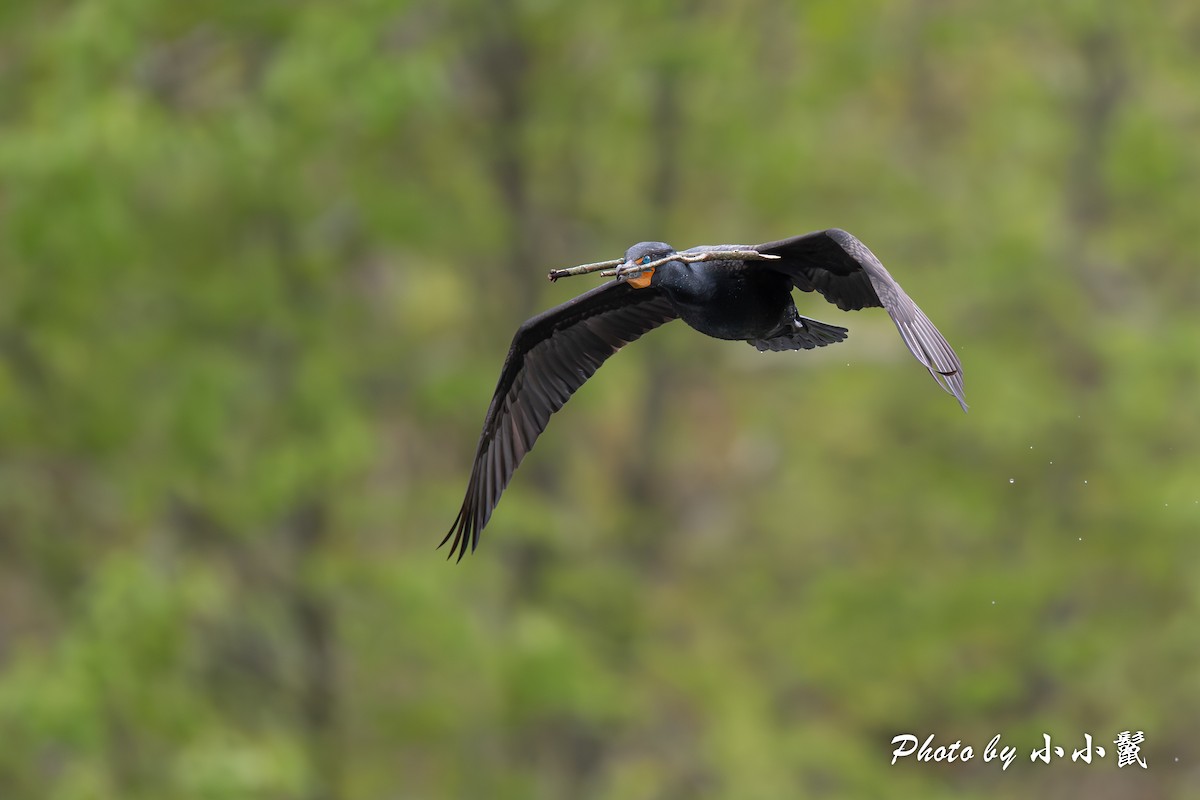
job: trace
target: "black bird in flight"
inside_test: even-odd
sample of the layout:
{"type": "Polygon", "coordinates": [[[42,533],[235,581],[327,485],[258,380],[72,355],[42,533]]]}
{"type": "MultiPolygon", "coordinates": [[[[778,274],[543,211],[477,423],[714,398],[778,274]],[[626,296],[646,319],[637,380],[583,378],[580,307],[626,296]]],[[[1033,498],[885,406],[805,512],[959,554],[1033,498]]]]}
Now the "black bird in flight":
{"type": "Polygon", "coordinates": [[[486,415],[465,497],[457,518],[439,547],[451,540],[451,556],[474,550],[504,488],[555,412],[617,350],[658,326],[678,318],[699,332],[720,339],[747,341],[761,351],[807,350],[844,341],[847,329],[800,316],[792,300],[792,289],[817,292],[844,311],[881,306],[889,313],[907,347],[941,387],[955,397],[965,412],[961,364],[950,345],[866,246],[844,230],[832,229],[753,246],[721,245],[694,248],[679,252],[662,242],[642,242],[627,249],[624,259],[549,273],[551,280],[615,265],[617,278],[528,320],[516,332],[486,415]]]}

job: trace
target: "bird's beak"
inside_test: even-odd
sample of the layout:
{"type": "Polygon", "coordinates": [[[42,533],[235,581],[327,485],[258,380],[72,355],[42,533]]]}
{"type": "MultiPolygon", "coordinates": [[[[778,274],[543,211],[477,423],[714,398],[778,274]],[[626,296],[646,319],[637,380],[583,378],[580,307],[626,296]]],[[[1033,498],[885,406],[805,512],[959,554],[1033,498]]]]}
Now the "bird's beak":
{"type": "Polygon", "coordinates": [[[626,280],[628,284],[637,289],[643,289],[650,286],[652,277],[654,272],[654,268],[635,273],[634,271],[637,267],[636,263],[632,262],[626,262],[622,267],[630,270],[629,276],[626,280]]]}

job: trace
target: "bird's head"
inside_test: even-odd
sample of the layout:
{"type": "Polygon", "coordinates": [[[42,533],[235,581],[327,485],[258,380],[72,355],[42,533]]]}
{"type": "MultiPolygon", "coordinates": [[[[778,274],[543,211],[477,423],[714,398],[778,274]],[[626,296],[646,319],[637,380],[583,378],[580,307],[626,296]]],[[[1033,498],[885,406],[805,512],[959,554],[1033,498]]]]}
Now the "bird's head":
{"type": "MultiPolygon", "coordinates": [[[[659,260],[676,252],[670,245],[662,242],[641,242],[630,247],[625,254],[625,262],[621,268],[632,268],[638,265],[648,264],[659,260]]],[[[631,273],[632,277],[627,278],[627,282],[635,288],[645,288],[651,285],[655,270],[651,268],[638,274],[631,273]]]]}

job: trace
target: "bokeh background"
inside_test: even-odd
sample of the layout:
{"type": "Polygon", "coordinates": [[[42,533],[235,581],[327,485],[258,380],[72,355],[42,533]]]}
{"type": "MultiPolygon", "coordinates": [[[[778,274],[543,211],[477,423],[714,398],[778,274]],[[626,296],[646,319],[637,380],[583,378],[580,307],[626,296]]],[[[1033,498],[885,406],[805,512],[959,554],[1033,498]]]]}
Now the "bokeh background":
{"type": "Polygon", "coordinates": [[[581,4],[547,0],[162,3],[146,0],[5,1],[0,18],[0,798],[135,799],[1010,797],[1200,797],[1200,223],[1200,7],[1193,3],[698,0],[581,4]],[[590,277],[547,283],[548,268],[615,257],[636,240],[751,244],[836,225],[866,241],[954,344],[966,367],[967,416],[913,362],[882,310],[844,314],[812,294],[799,297],[802,313],[852,328],[848,342],[813,353],[767,354],[667,325],[618,355],[555,418],[503,498],[476,554],[455,565],[435,549],[460,504],[479,427],[512,332],[522,320],[597,283],[590,277]],[[888,764],[896,734],[972,745],[969,764],[888,764]],[[1144,730],[1147,767],[1117,767],[1112,741],[1120,730],[1144,730]],[[1007,771],[981,757],[995,733],[1020,753],[1007,771]],[[1088,733],[1109,752],[1089,765],[1069,761],[1088,733]],[[1047,733],[1068,757],[1030,763],[1047,733]]]}

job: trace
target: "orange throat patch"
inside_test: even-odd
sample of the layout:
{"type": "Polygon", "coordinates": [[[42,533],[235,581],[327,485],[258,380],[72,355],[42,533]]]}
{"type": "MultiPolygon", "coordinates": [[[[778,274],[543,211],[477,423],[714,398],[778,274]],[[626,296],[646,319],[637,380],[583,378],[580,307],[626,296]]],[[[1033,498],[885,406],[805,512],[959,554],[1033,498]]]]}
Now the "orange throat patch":
{"type": "Polygon", "coordinates": [[[651,268],[635,277],[628,278],[627,283],[636,289],[643,289],[649,287],[651,283],[651,279],[655,269],[651,268]]]}

